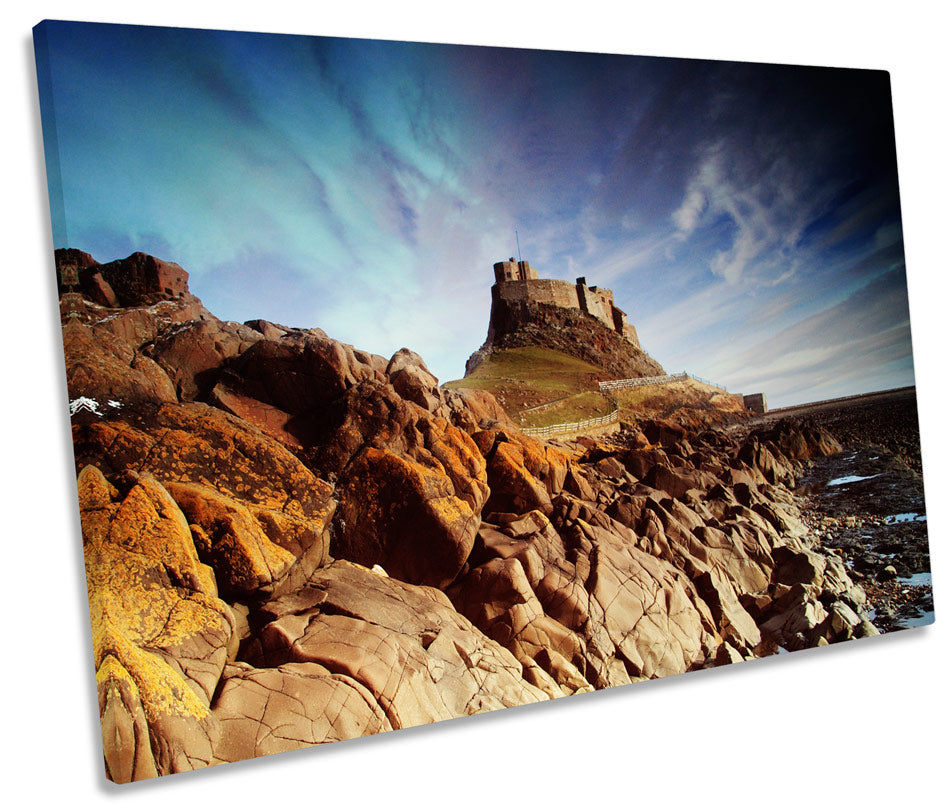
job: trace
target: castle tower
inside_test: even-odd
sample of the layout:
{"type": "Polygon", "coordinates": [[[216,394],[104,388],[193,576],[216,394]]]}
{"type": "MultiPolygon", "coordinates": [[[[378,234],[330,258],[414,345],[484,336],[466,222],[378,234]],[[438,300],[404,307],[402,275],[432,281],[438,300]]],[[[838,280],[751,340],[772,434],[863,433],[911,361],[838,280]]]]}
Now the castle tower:
{"type": "Polygon", "coordinates": [[[531,267],[528,261],[516,261],[514,257],[510,257],[507,261],[496,262],[493,267],[495,276],[496,283],[512,281],[518,281],[537,280],[538,276],[537,271],[531,267]]]}

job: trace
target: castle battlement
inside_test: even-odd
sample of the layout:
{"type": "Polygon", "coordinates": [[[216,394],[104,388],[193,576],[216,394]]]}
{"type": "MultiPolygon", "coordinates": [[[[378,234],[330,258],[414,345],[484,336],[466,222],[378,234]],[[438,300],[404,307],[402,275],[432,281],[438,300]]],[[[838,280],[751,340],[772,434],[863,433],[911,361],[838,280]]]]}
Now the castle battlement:
{"type": "Polygon", "coordinates": [[[585,277],[579,277],[574,284],[562,280],[538,278],[537,271],[526,261],[515,261],[513,257],[508,260],[493,264],[496,284],[492,288],[493,310],[496,302],[540,304],[578,310],[584,315],[595,319],[609,329],[621,335],[637,349],[641,349],[635,327],[627,322],[625,313],[614,305],[614,298],[611,290],[594,286],[588,287],[585,277]]]}

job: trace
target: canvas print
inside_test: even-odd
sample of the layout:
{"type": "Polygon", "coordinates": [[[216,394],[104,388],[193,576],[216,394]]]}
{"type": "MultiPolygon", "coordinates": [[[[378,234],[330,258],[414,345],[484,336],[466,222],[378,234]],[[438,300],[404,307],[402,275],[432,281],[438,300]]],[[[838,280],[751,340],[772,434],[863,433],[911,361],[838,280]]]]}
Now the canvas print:
{"type": "Polygon", "coordinates": [[[46,21],[33,30],[59,296],[105,774],[124,783],[491,711],[894,632],[934,621],[889,76],[879,71],[46,21]]]}

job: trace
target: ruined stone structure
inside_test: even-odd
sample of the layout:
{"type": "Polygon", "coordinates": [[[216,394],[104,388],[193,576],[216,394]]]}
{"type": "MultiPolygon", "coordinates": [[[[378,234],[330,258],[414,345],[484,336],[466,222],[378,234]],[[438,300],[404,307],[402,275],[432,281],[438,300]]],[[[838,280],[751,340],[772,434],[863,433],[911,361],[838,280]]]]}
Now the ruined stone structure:
{"type": "Polygon", "coordinates": [[[626,319],[626,314],[615,305],[612,290],[587,285],[585,276],[577,278],[575,283],[553,279],[541,279],[528,261],[517,261],[513,257],[493,264],[495,283],[491,288],[492,304],[488,335],[485,343],[468,361],[466,368],[468,374],[496,348],[523,346],[544,346],[572,355],[600,366],[616,377],[633,377],[662,374],[662,368],[642,351],[636,330],[626,319]]]}

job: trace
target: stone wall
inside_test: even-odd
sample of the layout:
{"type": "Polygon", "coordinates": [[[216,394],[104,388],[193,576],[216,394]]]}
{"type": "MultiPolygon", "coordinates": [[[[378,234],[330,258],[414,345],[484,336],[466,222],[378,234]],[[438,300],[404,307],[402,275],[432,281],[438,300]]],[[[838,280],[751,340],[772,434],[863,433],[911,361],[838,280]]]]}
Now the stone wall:
{"type": "Polygon", "coordinates": [[[545,279],[530,279],[523,281],[508,281],[497,284],[492,288],[493,301],[496,298],[511,302],[531,302],[575,309],[580,307],[575,285],[561,280],[545,279]]]}
{"type": "Polygon", "coordinates": [[[494,346],[520,346],[531,344],[550,347],[616,370],[628,370],[620,374],[624,377],[663,372],[657,363],[643,353],[635,328],[626,322],[626,314],[615,305],[612,290],[588,285],[585,277],[578,277],[575,283],[554,279],[538,279],[536,270],[526,261],[518,262],[510,258],[493,264],[496,282],[492,289],[492,310],[486,342],[469,360],[466,368],[469,373],[484,359],[494,346]],[[601,335],[602,329],[613,333],[612,337],[601,335]],[[582,346],[592,340],[597,347],[582,346]]]}
{"type": "Polygon", "coordinates": [[[538,275],[536,269],[532,268],[528,261],[516,261],[512,256],[506,261],[496,262],[493,267],[496,283],[501,283],[513,281],[538,280],[538,275]]]}
{"type": "Polygon", "coordinates": [[[747,394],[743,396],[744,407],[755,413],[763,414],[767,412],[767,402],[764,393],[747,394]]]}
{"type": "Polygon", "coordinates": [[[582,303],[582,308],[590,315],[611,329],[615,329],[613,314],[613,296],[612,291],[595,287],[589,288],[578,284],[578,298],[584,297],[586,308],[582,303]]]}

